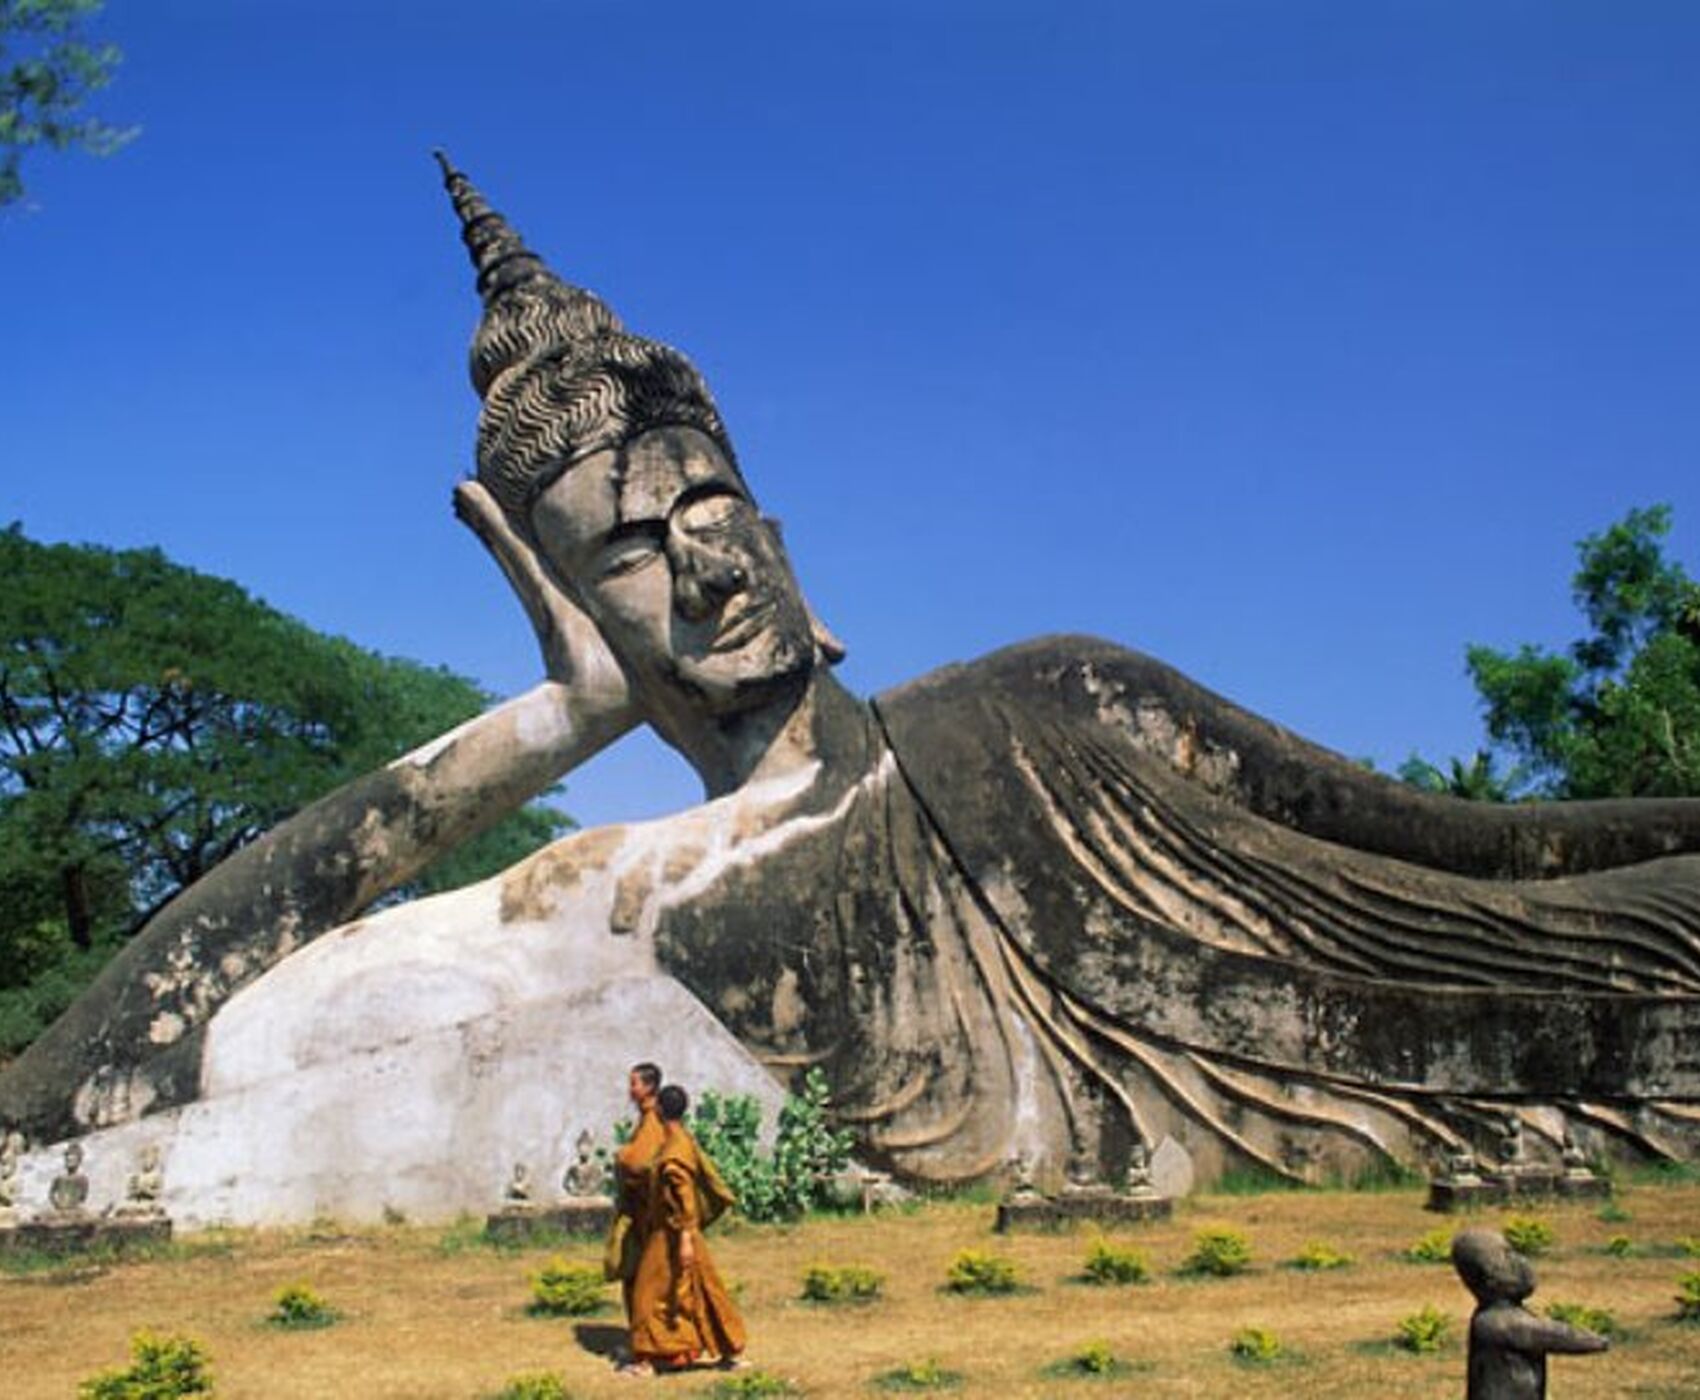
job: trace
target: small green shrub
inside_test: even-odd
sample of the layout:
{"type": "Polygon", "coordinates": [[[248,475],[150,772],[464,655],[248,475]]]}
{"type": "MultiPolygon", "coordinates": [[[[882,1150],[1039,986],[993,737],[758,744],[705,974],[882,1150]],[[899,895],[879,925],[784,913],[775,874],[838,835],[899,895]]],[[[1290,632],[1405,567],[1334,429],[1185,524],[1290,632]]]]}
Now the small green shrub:
{"type": "Polygon", "coordinates": [[[1429,1264],[1451,1262],[1451,1232],[1443,1226],[1425,1233],[1404,1250],[1402,1256],[1407,1262],[1429,1264]]]}
{"type": "Polygon", "coordinates": [[[284,1286],[274,1295],[273,1307],[266,1320],[269,1325],[286,1330],[311,1330],[330,1326],[340,1320],[341,1314],[317,1291],[304,1282],[284,1286]]]}
{"type": "Polygon", "coordinates": [[[1687,1236],[1678,1238],[1675,1242],[1676,1247],[1684,1256],[1700,1258],[1700,1236],[1687,1236]]]}
{"type": "Polygon", "coordinates": [[[528,1372],[514,1375],[508,1379],[501,1390],[494,1393],[490,1400],[571,1400],[571,1395],[561,1378],[557,1374],[549,1372],[528,1372]]]}
{"type": "Polygon", "coordinates": [[[1252,1326],[1243,1328],[1234,1335],[1229,1344],[1229,1352],[1235,1360],[1243,1363],[1256,1365],[1269,1364],[1281,1358],[1284,1353],[1284,1347],[1275,1333],[1267,1328],[1252,1326]]]}
{"type": "Polygon", "coordinates": [[[184,1335],[163,1335],[141,1330],[131,1337],[132,1364],[128,1368],[107,1370],[79,1385],[78,1400],[176,1400],[180,1397],[211,1395],[212,1381],[208,1356],[201,1344],[184,1335]]]}
{"type": "Polygon", "coordinates": [[[1605,1252],[1609,1255],[1616,1258],[1627,1258],[1634,1252],[1634,1245],[1632,1239],[1626,1235],[1615,1235],[1608,1240],[1605,1246],[1605,1252]]]}
{"type": "Polygon", "coordinates": [[[1676,1296],[1678,1307],[1677,1318],[1685,1322],[1700,1322],[1700,1270],[1695,1270],[1680,1276],[1677,1281],[1678,1292],[1676,1296]]]}
{"type": "Polygon", "coordinates": [[[1627,1223],[1633,1218],[1630,1212],[1616,1200],[1608,1200],[1596,1213],[1596,1218],[1603,1223],[1610,1223],[1614,1224],[1627,1223]]]}
{"type": "Polygon", "coordinates": [[[1019,1270],[1014,1261],[987,1251],[969,1248],[959,1252],[950,1263],[946,1277],[946,1289],[959,1294],[1006,1294],[1014,1292],[1019,1287],[1019,1270]]]}
{"type": "Polygon", "coordinates": [[[1620,1329],[1615,1317],[1611,1312],[1581,1304],[1558,1301],[1554,1301],[1547,1306],[1546,1313],[1548,1317],[1570,1325],[1608,1337],[1617,1335],[1620,1329]]]}
{"type": "Polygon", "coordinates": [[[816,1264],[809,1267],[803,1277],[801,1296],[806,1301],[828,1304],[854,1303],[859,1304],[875,1301],[881,1296],[885,1276],[872,1269],[860,1266],[816,1264]]]}
{"type": "Polygon", "coordinates": [[[1450,1318],[1431,1305],[1425,1305],[1422,1309],[1399,1320],[1396,1326],[1395,1345],[1414,1354],[1427,1354],[1439,1351],[1446,1342],[1451,1326],[1450,1318]]]}
{"type": "Polygon", "coordinates": [[[1145,1254],[1137,1248],[1114,1245],[1100,1237],[1089,1246],[1083,1265],[1083,1276],[1086,1282],[1097,1285],[1126,1285],[1144,1282],[1149,1276],[1149,1265],[1145,1254]]]}
{"type": "Polygon", "coordinates": [[[570,1264],[557,1256],[531,1277],[531,1299],[527,1306],[529,1314],[545,1316],[583,1316],[597,1312],[606,1305],[606,1282],[601,1268],[570,1264]]]}
{"type": "Polygon", "coordinates": [[[1239,1232],[1224,1228],[1211,1228],[1195,1233],[1192,1251],[1181,1264],[1181,1272],[1195,1276],[1228,1277],[1248,1271],[1252,1257],[1249,1241],[1239,1232]]]}
{"type": "Polygon", "coordinates": [[[883,1373],[876,1378],[874,1383],[877,1389],[892,1392],[912,1392],[956,1389],[963,1379],[960,1373],[943,1368],[934,1357],[910,1362],[883,1373]]]}
{"type": "Polygon", "coordinates": [[[1537,1257],[1551,1248],[1555,1240],[1554,1232],[1546,1222],[1537,1217],[1527,1216],[1514,1216],[1506,1219],[1501,1230],[1507,1242],[1513,1249],[1527,1257],[1537,1257]]]}
{"type": "Polygon", "coordinates": [[[1288,1267],[1296,1270],[1309,1272],[1334,1270],[1348,1267],[1356,1261],[1352,1256],[1324,1243],[1312,1241],[1306,1244],[1288,1263],[1288,1267]]]}
{"type": "Polygon", "coordinates": [[[1078,1349],[1068,1358],[1067,1367],[1073,1373],[1085,1376],[1104,1377],[1115,1374],[1124,1367],[1115,1355],[1107,1342],[1102,1340],[1096,1340],[1087,1343],[1078,1349]]]}
{"type": "Polygon", "coordinates": [[[758,1370],[753,1370],[721,1378],[705,1393],[713,1400],[766,1400],[770,1397],[791,1397],[803,1394],[792,1381],[758,1370]]]}
{"type": "Polygon", "coordinates": [[[1108,1376],[1120,1376],[1128,1365],[1111,1350],[1109,1342],[1086,1342],[1086,1344],[1046,1369],[1048,1376],[1082,1376],[1091,1380],[1107,1380],[1108,1376]]]}

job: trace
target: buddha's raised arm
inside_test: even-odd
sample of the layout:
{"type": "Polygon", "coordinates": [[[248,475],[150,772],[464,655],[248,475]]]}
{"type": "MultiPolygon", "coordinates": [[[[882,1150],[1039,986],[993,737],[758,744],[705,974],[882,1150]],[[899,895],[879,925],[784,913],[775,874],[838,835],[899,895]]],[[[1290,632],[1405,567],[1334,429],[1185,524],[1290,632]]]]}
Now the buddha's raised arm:
{"type": "Polygon", "coordinates": [[[515,589],[537,632],[549,680],[326,795],[228,859],[164,906],[109,964],[89,990],[0,1076],[0,1122],[15,1123],[36,1137],[55,1138],[187,1100],[195,1095],[203,1025],[232,994],[300,946],[358,916],[369,905],[524,804],[634,726],[635,718],[624,677],[591,624],[549,579],[476,482],[456,488],[455,510],[488,548],[515,589]]]}

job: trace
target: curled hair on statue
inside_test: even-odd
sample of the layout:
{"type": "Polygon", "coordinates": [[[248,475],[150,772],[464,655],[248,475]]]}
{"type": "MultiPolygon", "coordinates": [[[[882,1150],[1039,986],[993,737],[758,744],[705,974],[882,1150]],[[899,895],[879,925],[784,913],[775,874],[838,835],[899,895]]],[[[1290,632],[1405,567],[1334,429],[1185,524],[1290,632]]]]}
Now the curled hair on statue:
{"type": "Polygon", "coordinates": [[[682,1119],[689,1106],[689,1096],[683,1088],[670,1083],[660,1090],[657,1101],[660,1116],[664,1121],[675,1122],[682,1119]]]}
{"type": "Polygon", "coordinates": [[[530,507],[537,497],[577,461],[600,450],[620,447],[649,430],[669,426],[697,428],[714,441],[735,473],[739,470],[731,442],[705,382],[687,357],[670,347],[626,331],[613,311],[592,293],[559,279],[440,151],[437,155],[475,272],[484,311],[471,348],[471,379],[483,402],[477,437],[477,477],[523,537],[528,533],[530,507]]]}

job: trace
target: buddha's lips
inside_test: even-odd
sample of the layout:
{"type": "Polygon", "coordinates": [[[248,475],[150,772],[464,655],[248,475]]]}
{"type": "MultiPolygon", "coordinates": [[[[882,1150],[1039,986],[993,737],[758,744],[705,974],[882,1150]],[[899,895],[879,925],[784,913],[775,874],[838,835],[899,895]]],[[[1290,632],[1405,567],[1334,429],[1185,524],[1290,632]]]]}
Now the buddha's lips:
{"type": "Polygon", "coordinates": [[[746,644],[767,627],[775,609],[771,602],[750,603],[726,615],[709,648],[710,653],[721,653],[735,650],[746,644]]]}

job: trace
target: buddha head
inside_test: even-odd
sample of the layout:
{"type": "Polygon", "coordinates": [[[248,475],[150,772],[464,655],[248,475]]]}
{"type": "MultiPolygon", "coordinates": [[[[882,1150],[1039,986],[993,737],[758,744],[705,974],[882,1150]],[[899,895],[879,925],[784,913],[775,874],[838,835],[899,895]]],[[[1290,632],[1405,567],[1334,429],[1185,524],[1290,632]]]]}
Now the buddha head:
{"type": "Polygon", "coordinates": [[[760,514],[706,385],[688,359],[671,348],[629,333],[602,300],[555,277],[458,171],[439,155],[485,307],[471,350],[471,378],[483,401],[477,442],[477,478],[546,573],[597,627],[652,724],[673,740],[694,724],[723,721],[794,698],[820,663],[836,661],[843,651],[812,617],[791,570],[776,523],[760,514]]]}

